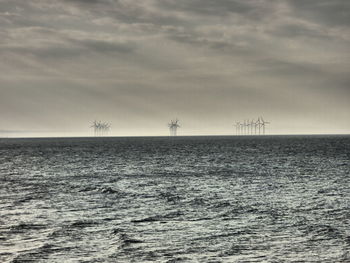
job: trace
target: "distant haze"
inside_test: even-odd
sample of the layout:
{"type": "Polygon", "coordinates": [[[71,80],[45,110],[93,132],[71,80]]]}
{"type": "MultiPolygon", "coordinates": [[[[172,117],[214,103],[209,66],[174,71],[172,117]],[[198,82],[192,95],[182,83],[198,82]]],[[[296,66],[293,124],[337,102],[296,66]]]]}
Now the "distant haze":
{"type": "Polygon", "coordinates": [[[110,135],[127,136],[168,135],[168,121],[177,117],[180,121],[179,135],[213,134],[235,134],[234,122],[261,116],[272,123],[266,128],[269,134],[350,133],[350,0],[344,0],[113,0],[0,0],[0,136],[79,136],[94,135],[90,127],[94,119],[109,122],[112,126],[110,135]]]}

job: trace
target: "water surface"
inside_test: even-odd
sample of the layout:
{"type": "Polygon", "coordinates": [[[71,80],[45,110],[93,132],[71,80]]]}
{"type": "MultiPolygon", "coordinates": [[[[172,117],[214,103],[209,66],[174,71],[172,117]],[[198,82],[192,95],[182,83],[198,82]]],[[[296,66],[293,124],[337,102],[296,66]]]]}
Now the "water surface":
{"type": "Polygon", "coordinates": [[[0,139],[0,262],[263,262],[350,262],[350,175],[350,136],[283,136],[234,137],[198,137],[100,138],[0,139]]]}

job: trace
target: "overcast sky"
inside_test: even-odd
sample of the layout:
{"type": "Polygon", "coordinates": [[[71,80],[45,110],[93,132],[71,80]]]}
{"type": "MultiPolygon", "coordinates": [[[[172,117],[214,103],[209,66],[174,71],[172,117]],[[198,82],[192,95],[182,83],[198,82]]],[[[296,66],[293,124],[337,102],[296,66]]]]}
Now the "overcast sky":
{"type": "Polygon", "coordinates": [[[268,133],[350,133],[350,0],[344,0],[30,0],[0,0],[0,133],[23,136],[92,135],[91,124],[94,119],[111,122],[113,135],[168,135],[167,123],[173,118],[179,117],[181,127],[179,135],[204,134],[231,134],[235,131],[232,123],[261,116],[272,123],[268,128],[268,133]]]}

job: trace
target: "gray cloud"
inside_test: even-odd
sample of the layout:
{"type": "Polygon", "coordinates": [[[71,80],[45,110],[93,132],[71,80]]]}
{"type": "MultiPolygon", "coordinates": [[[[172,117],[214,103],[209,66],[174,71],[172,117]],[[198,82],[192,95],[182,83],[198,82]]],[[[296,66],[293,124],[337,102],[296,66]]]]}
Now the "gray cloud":
{"type": "Polygon", "coordinates": [[[112,52],[127,53],[132,52],[136,48],[135,44],[130,42],[122,43],[115,42],[109,41],[93,40],[87,39],[89,40],[84,40],[72,41],[83,45],[86,47],[98,52],[112,52]]]}
{"type": "Polygon", "coordinates": [[[171,0],[166,0],[164,1],[160,1],[159,3],[162,7],[200,14],[205,15],[219,16],[226,15],[230,13],[245,14],[254,12],[255,9],[254,6],[249,3],[249,1],[225,0],[195,0],[191,1],[179,0],[175,1],[171,0]]]}
{"type": "Polygon", "coordinates": [[[102,0],[67,0],[65,1],[70,2],[84,4],[92,4],[103,3],[107,3],[110,1],[102,0]]]}
{"type": "MultiPolygon", "coordinates": [[[[140,125],[147,125],[144,134],[167,134],[166,125],[168,119],[177,116],[186,123],[184,133],[190,134],[202,130],[209,133],[226,134],[232,132],[231,121],[263,114],[276,125],[273,132],[316,132],[323,128],[325,132],[347,132],[350,127],[344,120],[349,118],[349,66],[350,42],[349,17],[350,5],[347,0],[326,1],[268,0],[151,0],[138,1],[120,0],[35,0],[31,1],[11,0],[0,0],[0,58],[4,63],[0,64],[0,106],[2,130],[61,130],[62,126],[70,130],[81,130],[91,119],[105,118],[119,125],[114,134],[136,134],[140,125]],[[287,119],[292,119],[296,127],[292,131],[287,119]],[[329,131],[326,121],[332,121],[334,129],[329,131]],[[39,113],[45,108],[45,116],[39,113]]],[[[83,132],[88,133],[87,127],[83,132]]]]}
{"type": "Polygon", "coordinates": [[[305,26],[300,25],[296,24],[286,24],[278,26],[270,32],[272,35],[276,35],[277,37],[290,38],[300,37],[315,38],[331,38],[331,36],[325,33],[320,30],[312,29],[305,26]]]}
{"type": "Polygon", "coordinates": [[[330,1],[326,0],[310,0],[306,1],[300,0],[288,0],[288,2],[293,8],[295,12],[300,15],[304,18],[312,21],[327,25],[334,26],[338,25],[345,26],[349,26],[350,22],[350,2],[342,0],[334,0],[330,1]]]}

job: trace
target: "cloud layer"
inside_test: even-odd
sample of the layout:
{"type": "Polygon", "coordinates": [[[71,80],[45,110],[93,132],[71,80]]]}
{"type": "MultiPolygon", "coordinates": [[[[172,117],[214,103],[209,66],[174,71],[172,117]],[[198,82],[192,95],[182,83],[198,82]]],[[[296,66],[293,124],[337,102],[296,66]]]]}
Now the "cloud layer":
{"type": "Polygon", "coordinates": [[[167,135],[167,121],[176,116],[183,122],[182,134],[233,134],[233,122],[262,115],[272,123],[270,133],[348,133],[350,129],[350,74],[350,2],[346,0],[278,0],[112,0],[0,0],[0,108],[1,130],[42,131],[57,135],[84,135],[91,134],[88,127],[91,120],[98,119],[112,122],[114,135],[167,135]]]}

